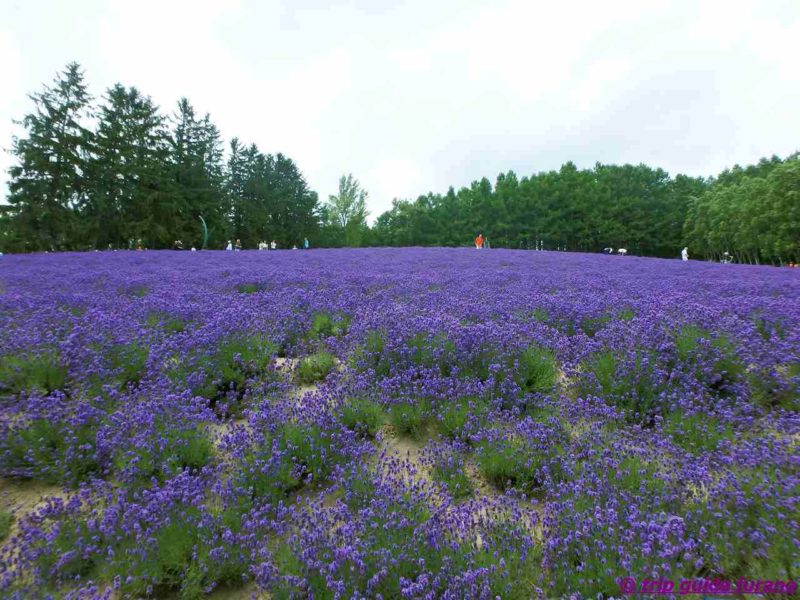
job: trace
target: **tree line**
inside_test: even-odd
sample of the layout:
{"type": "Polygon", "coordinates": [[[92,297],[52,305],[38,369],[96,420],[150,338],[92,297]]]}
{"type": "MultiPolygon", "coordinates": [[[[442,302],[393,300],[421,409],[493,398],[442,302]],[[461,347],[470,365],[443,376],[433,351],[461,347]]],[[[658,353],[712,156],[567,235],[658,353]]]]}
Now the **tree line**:
{"type": "Polygon", "coordinates": [[[724,171],[702,194],[690,198],[684,230],[684,238],[696,251],[711,260],[719,260],[725,252],[738,262],[783,264],[787,262],[800,263],[800,157],[797,153],[784,160],[775,157],[761,160],[758,164],[724,171]]]}
{"type": "Polygon", "coordinates": [[[124,248],[139,242],[148,248],[169,248],[175,240],[200,248],[204,240],[201,218],[210,233],[207,247],[218,248],[238,238],[247,249],[272,239],[285,248],[309,238],[315,246],[466,246],[480,231],[493,247],[552,249],[595,252],[607,247],[625,248],[632,254],[673,257],[687,244],[693,256],[718,260],[726,251],[742,262],[797,262],[800,258],[800,159],[798,153],[783,159],[774,156],[747,167],[736,166],[710,178],[675,175],[644,165],[597,165],[581,170],[569,161],[559,169],[520,178],[512,171],[500,174],[493,185],[486,177],[456,191],[452,186],[444,195],[431,193],[412,200],[394,200],[391,209],[379,216],[371,228],[367,226],[366,192],[351,174],[340,178],[338,193],[321,203],[294,162],[283,154],[266,154],[234,137],[226,147],[208,114],[199,116],[186,98],[180,99],[173,114],[164,115],[151,99],[132,86],[112,85],[97,106],[88,92],[80,66],[72,62],[45,90],[30,96],[35,109],[20,122],[27,135],[13,139],[8,204],[0,206],[0,249],[11,251],[124,248]]]}
{"type": "Polygon", "coordinates": [[[726,251],[741,262],[796,262],[800,256],[800,161],[796,153],[784,160],[776,157],[761,160],[757,165],[728,169],[715,178],[680,176],[670,177],[665,171],[644,165],[597,165],[591,169],[579,169],[569,161],[557,171],[543,172],[519,179],[513,171],[499,175],[494,185],[485,177],[456,192],[452,187],[444,194],[428,194],[413,200],[394,200],[392,209],[379,216],[372,231],[374,244],[397,246],[422,245],[459,246],[469,242],[480,231],[494,247],[502,247],[597,252],[607,247],[624,248],[633,254],[676,258],[684,245],[689,245],[694,256],[718,261],[726,251]]]}
{"type": "Polygon", "coordinates": [[[75,250],[137,247],[170,248],[178,239],[187,247],[201,247],[204,241],[204,223],[209,233],[208,247],[222,248],[229,239],[239,239],[251,248],[260,241],[275,240],[284,247],[320,233],[321,224],[317,194],[310,189],[295,162],[282,154],[263,154],[255,144],[246,145],[233,138],[226,156],[220,134],[208,115],[198,115],[188,99],[182,98],[171,115],[163,115],[151,99],[135,88],[117,84],[108,89],[97,106],[89,93],[79,64],[70,63],[53,84],[30,96],[35,108],[19,122],[27,134],[13,140],[11,151],[16,163],[10,168],[8,204],[0,207],[0,243],[5,251],[75,250]]]}

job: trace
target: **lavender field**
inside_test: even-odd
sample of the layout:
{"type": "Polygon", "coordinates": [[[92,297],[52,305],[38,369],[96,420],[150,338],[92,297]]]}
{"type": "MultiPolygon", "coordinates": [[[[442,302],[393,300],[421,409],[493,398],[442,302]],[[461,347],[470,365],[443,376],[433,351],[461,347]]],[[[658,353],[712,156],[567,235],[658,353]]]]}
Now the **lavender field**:
{"type": "Polygon", "coordinates": [[[620,577],[796,579],[800,576],[800,276],[797,270],[597,255],[473,249],[377,249],[256,252],[130,252],[4,256],[0,264],[0,597],[86,597],[449,598],[620,597],[620,577]]]}

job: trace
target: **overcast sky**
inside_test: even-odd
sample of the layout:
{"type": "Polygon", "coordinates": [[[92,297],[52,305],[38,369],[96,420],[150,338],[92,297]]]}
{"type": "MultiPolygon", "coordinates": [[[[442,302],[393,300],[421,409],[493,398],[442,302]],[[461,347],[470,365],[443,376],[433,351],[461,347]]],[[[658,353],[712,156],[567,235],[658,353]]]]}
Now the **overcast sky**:
{"type": "MultiPolygon", "coordinates": [[[[336,191],[338,176],[351,171],[369,192],[369,207],[374,217],[390,207],[392,198],[412,198],[429,191],[441,192],[512,169],[521,176],[556,168],[569,159],[586,168],[596,163],[644,163],[694,175],[709,175],[735,163],[750,163],[765,155],[785,155],[800,149],[800,0],[575,1],[371,0],[217,0],[0,0],[0,145],[8,149],[15,127],[11,124],[32,108],[28,96],[72,60],[83,65],[92,95],[99,96],[114,82],[137,86],[169,113],[180,96],[187,96],[199,112],[209,112],[225,138],[257,143],[263,152],[282,152],[294,159],[321,200],[336,191]]],[[[0,155],[3,179],[13,157],[0,155]]]]}

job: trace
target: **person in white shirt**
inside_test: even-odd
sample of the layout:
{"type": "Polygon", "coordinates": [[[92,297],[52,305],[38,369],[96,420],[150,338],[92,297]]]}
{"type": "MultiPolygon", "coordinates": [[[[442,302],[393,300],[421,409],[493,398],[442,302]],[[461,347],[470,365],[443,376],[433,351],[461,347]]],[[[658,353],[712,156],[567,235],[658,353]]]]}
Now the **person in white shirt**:
{"type": "Polygon", "coordinates": [[[688,253],[688,247],[684,247],[684,248],[681,252],[681,257],[683,261],[688,261],[689,258],[688,253]]]}

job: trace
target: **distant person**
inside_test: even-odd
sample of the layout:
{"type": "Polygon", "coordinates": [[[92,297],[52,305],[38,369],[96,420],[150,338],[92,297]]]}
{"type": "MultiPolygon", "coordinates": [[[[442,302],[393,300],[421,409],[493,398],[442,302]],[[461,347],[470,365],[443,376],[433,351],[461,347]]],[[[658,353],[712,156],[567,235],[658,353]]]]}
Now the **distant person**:
{"type": "Polygon", "coordinates": [[[295,250],[297,250],[298,249],[296,244],[294,245],[293,245],[292,249],[295,250]]]}
{"type": "Polygon", "coordinates": [[[242,249],[242,247],[241,240],[237,238],[234,246],[234,250],[237,251],[241,251],[242,249]]]}
{"type": "Polygon", "coordinates": [[[602,253],[609,255],[613,254],[613,248],[609,247],[607,247],[602,250],[602,253]]]}
{"type": "Polygon", "coordinates": [[[231,240],[228,240],[227,243],[225,250],[228,251],[233,251],[233,246],[231,240]]]}
{"type": "Polygon", "coordinates": [[[309,242],[307,238],[304,238],[303,244],[303,248],[307,250],[308,248],[309,250],[309,242]]]}
{"type": "Polygon", "coordinates": [[[191,247],[191,251],[194,252],[196,251],[196,248],[195,247],[191,247]]]}
{"type": "Polygon", "coordinates": [[[484,239],[482,235],[482,233],[479,233],[477,237],[475,239],[475,245],[476,249],[482,249],[484,241],[484,239]]]}
{"type": "Polygon", "coordinates": [[[271,249],[273,250],[277,249],[277,244],[275,240],[274,239],[271,243],[271,249]]]}
{"type": "Polygon", "coordinates": [[[723,253],[721,261],[722,264],[729,264],[732,262],[732,258],[730,254],[727,251],[723,253]]]}
{"type": "Polygon", "coordinates": [[[688,261],[689,257],[688,252],[688,247],[684,247],[684,248],[681,252],[681,257],[683,261],[688,261]]]}
{"type": "Polygon", "coordinates": [[[627,249],[621,248],[616,252],[621,256],[625,256],[627,253],[627,249]]]}

